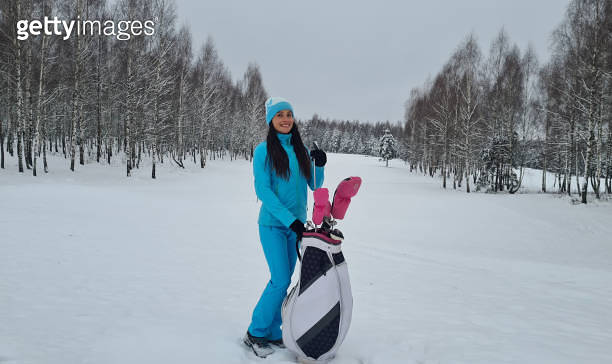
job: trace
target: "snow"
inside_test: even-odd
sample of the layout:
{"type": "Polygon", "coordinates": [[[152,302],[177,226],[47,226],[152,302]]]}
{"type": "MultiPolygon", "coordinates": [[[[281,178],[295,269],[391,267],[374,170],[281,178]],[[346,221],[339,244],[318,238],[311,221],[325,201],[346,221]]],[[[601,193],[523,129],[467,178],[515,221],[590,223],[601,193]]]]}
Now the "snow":
{"type": "MultiPolygon", "coordinates": [[[[257,235],[258,206],[249,161],[210,160],[204,170],[189,162],[184,170],[166,163],[158,166],[158,180],[150,180],[150,164],[146,163],[129,178],[124,177],[124,165],[98,166],[92,162],[71,172],[64,158],[50,157],[50,174],[19,175],[11,164],[0,175],[0,364],[224,363],[292,363],[295,358],[283,349],[262,361],[240,344],[253,308],[269,277],[257,235]]],[[[388,169],[377,158],[329,153],[325,186],[333,190],[343,177],[361,175],[363,184],[339,227],[346,237],[343,248],[352,281],[354,304],[352,325],[334,363],[612,363],[612,223],[612,204],[607,201],[575,206],[566,195],[523,193],[517,195],[473,193],[441,189],[441,180],[410,172],[401,161],[392,160],[388,169]]],[[[526,176],[526,190],[537,191],[540,181],[535,170],[526,176]]]]}

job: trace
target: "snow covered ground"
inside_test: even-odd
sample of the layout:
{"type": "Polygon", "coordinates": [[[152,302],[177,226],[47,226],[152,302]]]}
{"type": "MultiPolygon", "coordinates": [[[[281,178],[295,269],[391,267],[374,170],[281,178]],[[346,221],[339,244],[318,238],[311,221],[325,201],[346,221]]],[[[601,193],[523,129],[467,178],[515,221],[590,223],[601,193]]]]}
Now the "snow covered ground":
{"type": "MultiPolygon", "coordinates": [[[[279,351],[262,361],[240,344],[253,308],[269,277],[260,245],[256,223],[259,206],[254,192],[249,161],[210,161],[204,171],[188,163],[185,171],[167,164],[159,167],[157,180],[151,180],[149,166],[126,179],[123,166],[78,166],[74,174],[63,159],[51,158],[51,173],[36,178],[17,174],[12,164],[0,173],[0,364],[43,364],[291,363],[295,359],[286,351],[279,351]]],[[[569,198],[552,194],[489,194],[442,190],[438,179],[410,173],[401,161],[391,161],[389,169],[372,157],[329,154],[325,186],[333,189],[342,178],[359,174],[364,182],[340,228],[346,236],[344,250],[352,280],[354,308],[352,325],[334,363],[611,363],[612,355],[612,202],[573,206],[569,198]]]]}

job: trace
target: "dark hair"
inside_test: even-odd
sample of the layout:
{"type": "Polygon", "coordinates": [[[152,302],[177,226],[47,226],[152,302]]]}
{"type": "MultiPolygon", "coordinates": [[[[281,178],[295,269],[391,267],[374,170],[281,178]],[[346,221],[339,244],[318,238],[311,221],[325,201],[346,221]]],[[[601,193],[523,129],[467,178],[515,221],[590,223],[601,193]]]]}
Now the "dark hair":
{"type": "MultiPolygon", "coordinates": [[[[271,122],[270,124],[266,140],[267,144],[267,162],[277,174],[288,181],[290,175],[288,155],[282,146],[277,136],[277,132],[271,122]]],[[[294,122],[291,131],[291,138],[290,140],[298,161],[301,173],[308,179],[310,178],[311,170],[311,163],[305,147],[302,141],[298,128],[297,123],[294,122]]]]}

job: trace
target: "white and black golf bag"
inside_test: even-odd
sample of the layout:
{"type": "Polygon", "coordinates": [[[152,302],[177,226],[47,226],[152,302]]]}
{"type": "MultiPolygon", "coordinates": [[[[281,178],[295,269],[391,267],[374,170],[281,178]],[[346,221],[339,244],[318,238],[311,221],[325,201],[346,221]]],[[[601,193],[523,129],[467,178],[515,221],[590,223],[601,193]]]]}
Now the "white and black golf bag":
{"type": "Polygon", "coordinates": [[[282,309],[283,335],[283,341],[286,347],[297,355],[299,362],[323,363],[333,358],[345,337],[351,322],[353,301],[347,265],[341,250],[342,240],[337,240],[322,232],[316,232],[311,230],[304,233],[299,252],[301,256],[301,263],[298,283],[293,287],[283,303],[282,309]]]}

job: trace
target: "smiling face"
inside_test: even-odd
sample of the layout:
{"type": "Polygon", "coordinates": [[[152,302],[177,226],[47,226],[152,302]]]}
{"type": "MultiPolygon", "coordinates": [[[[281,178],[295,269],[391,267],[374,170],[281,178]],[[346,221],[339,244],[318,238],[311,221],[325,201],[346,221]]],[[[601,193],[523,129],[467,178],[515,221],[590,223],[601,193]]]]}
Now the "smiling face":
{"type": "Polygon", "coordinates": [[[277,132],[284,134],[289,133],[293,126],[294,121],[292,112],[288,109],[278,111],[271,121],[272,124],[277,132]]]}

